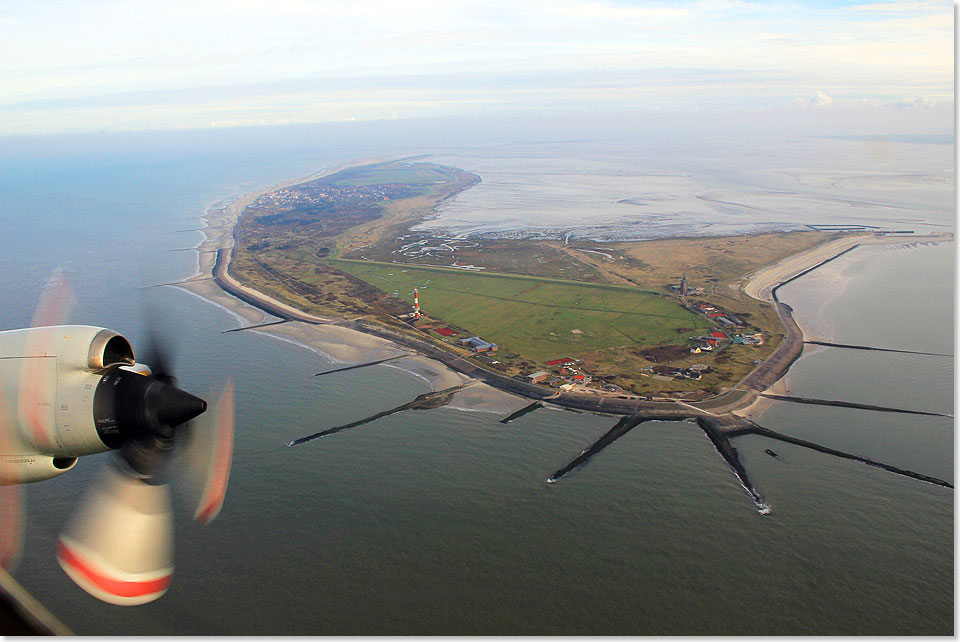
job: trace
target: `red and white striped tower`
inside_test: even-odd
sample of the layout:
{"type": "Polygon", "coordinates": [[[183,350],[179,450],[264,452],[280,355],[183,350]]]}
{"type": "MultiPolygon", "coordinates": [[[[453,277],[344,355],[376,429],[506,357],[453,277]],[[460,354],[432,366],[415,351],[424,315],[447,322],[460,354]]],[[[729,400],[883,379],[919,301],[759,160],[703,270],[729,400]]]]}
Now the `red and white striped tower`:
{"type": "Polygon", "coordinates": [[[420,309],[418,295],[418,291],[415,287],[414,292],[414,308],[413,319],[417,319],[421,318],[421,314],[420,309]]]}

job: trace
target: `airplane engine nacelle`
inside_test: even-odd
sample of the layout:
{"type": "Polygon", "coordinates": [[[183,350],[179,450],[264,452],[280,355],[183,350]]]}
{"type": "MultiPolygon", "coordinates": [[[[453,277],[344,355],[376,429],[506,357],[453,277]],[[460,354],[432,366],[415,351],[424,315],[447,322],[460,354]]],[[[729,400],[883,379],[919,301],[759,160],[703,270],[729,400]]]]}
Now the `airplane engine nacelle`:
{"type": "Polygon", "coordinates": [[[77,461],[77,457],[52,457],[44,455],[0,455],[0,485],[27,483],[46,480],[64,473],[73,468],[77,461]]]}
{"type": "Polygon", "coordinates": [[[59,468],[64,459],[110,450],[97,424],[94,400],[106,368],[135,365],[133,351],[128,341],[120,334],[104,328],[77,325],[30,328],[0,332],[0,420],[6,423],[0,430],[17,436],[19,443],[15,448],[0,443],[0,455],[13,452],[49,455],[24,466],[13,466],[28,475],[49,473],[48,478],[59,474],[72,467],[59,468]]]}

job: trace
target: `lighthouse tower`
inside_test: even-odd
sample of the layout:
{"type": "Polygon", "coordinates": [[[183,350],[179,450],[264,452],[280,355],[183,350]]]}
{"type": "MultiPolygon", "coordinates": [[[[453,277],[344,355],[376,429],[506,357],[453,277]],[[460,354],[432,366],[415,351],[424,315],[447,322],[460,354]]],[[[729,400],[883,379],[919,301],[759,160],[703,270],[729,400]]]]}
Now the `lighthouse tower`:
{"type": "Polygon", "coordinates": [[[421,319],[421,314],[418,295],[418,291],[415,287],[414,292],[414,311],[411,315],[411,319],[421,319]]]}

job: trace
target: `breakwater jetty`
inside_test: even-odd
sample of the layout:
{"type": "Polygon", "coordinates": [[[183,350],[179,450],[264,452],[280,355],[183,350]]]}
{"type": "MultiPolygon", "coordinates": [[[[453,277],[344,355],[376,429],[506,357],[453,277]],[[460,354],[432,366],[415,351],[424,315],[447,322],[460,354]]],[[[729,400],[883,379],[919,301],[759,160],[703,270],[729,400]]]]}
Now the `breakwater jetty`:
{"type": "Polygon", "coordinates": [[[870,351],[877,351],[930,356],[954,357],[954,355],[947,354],[887,348],[837,343],[815,340],[805,340],[804,344],[816,345],[830,347],[870,351]]]}
{"type": "Polygon", "coordinates": [[[827,447],[817,443],[783,434],[758,425],[748,421],[746,426],[730,429],[725,433],[728,439],[748,434],[754,434],[811,449],[826,454],[855,461],[893,473],[928,483],[948,488],[954,488],[953,483],[931,476],[901,468],[868,458],[827,447]]]}
{"type": "Polygon", "coordinates": [[[638,425],[647,420],[637,416],[626,416],[621,418],[619,422],[598,440],[585,449],[572,461],[556,471],[547,479],[547,483],[554,483],[575,469],[585,464],[595,455],[638,425]]]}
{"type": "Polygon", "coordinates": [[[843,407],[882,412],[945,417],[952,418],[952,415],[943,413],[887,407],[861,403],[800,397],[774,394],[770,393],[760,393],[762,397],[774,400],[804,404],[843,407]]]}
{"type": "MultiPolygon", "coordinates": [[[[734,474],[760,514],[768,516],[772,512],[753,482],[740,458],[739,453],[730,441],[731,434],[746,434],[740,431],[750,430],[755,424],[734,415],[717,416],[699,415],[695,419],[675,417],[666,420],[692,421],[701,428],[734,474]]],[[[604,449],[642,423],[654,420],[665,420],[663,416],[642,414],[628,417],[622,417],[618,423],[596,441],[583,450],[578,456],[555,472],[546,480],[551,485],[586,464],[604,449]]]]}
{"type": "Polygon", "coordinates": [[[410,353],[403,353],[405,354],[396,355],[382,359],[364,363],[350,365],[321,372],[314,375],[318,377],[335,373],[358,369],[391,362],[410,356],[410,353]]]}
{"type": "Polygon", "coordinates": [[[516,419],[544,406],[543,402],[538,401],[524,407],[501,420],[500,423],[506,424],[516,419]]]}
{"type": "Polygon", "coordinates": [[[455,393],[465,388],[468,384],[462,384],[449,388],[420,395],[410,402],[389,410],[346,424],[321,431],[293,440],[287,444],[288,447],[298,445],[372,422],[384,417],[407,410],[421,410],[438,408],[450,403],[455,393]]]}
{"type": "Polygon", "coordinates": [[[229,329],[222,331],[222,333],[240,332],[241,331],[258,329],[287,323],[287,319],[282,319],[273,321],[229,329]]]}

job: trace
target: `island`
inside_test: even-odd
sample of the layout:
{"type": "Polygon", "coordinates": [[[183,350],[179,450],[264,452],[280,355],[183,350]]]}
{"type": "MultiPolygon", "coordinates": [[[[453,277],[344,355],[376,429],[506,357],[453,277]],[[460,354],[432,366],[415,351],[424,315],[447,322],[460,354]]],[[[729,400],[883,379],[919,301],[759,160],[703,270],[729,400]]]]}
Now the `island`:
{"type": "Polygon", "coordinates": [[[745,295],[739,286],[742,275],[843,233],[815,231],[727,238],[679,239],[630,243],[444,237],[414,229],[442,202],[481,180],[471,173],[423,162],[406,160],[353,167],[263,194],[243,209],[234,232],[235,244],[228,271],[235,280],[301,311],[321,317],[363,319],[386,329],[432,343],[485,369],[567,391],[621,398],[704,400],[732,388],[772,354],[786,337],[774,307],[745,295]],[[413,317],[414,291],[419,300],[413,317]]]}
{"type": "Polygon", "coordinates": [[[607,242],[570,238],[493,238],[446,234],[424,225],[442,203],[481,181],[476,174],[416,158],[355,162],[211,208],[200,273],[182,286],[216,301],[214,286],[277,318],[237,329],[295,322],[346,338],[355,332],[384,340],[396,350],[377,359],[354,358],[350,369],[416,356],[438,362],[463,377],[394,410],[292,441],[296,445],[354,427],[393,412],[442,405],[477,381],[533,402],[503,421],[548,404],[622,417],[606,435],[547,480],[557,481],[635,426],[649,419],[695,421],[707,434],[763,515],[770,511],[748,476],[730,439],[756,433],[948,487],[950,483],[777,433],[752,422],[750,413],[769,399],[845,405],[831,400],[793,399],[774,387],[802,351],[805,339],[788,306],[777,299],[778,287],[865,243],[902,242],[905,233],[854,226],[732,237],[706,237],[607,242]]]}

